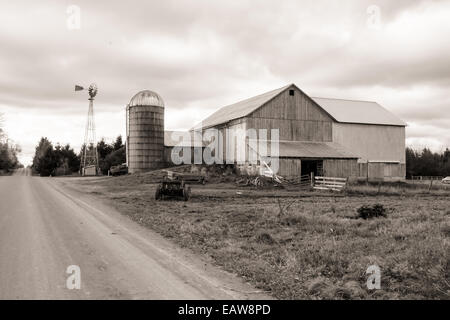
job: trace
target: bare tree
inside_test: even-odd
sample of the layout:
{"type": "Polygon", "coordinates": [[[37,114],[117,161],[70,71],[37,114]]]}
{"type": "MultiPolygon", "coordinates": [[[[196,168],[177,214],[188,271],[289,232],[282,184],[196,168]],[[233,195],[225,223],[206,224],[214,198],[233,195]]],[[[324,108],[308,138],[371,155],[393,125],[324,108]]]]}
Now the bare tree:
{"type": "Polygon", "coordinates": [[[4,116],[3,113],[0,113],[0,142],[2,142],[4,140],[5,136],[3,129],[4,120],[4,116]]]}

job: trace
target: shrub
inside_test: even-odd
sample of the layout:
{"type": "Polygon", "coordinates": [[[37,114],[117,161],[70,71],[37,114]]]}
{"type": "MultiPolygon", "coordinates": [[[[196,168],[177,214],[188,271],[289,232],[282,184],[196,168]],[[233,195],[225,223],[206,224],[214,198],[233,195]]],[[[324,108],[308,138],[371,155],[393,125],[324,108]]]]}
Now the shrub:
{"type": "Polygon", "coordinates": [[[369,219],[379,217],[387,217],[386,213],[386,209],[380,204],[376,204],[372,206],[365,205],[360,207],[357,211],[359,215],[360,218],[365,219],[369,219]]]}
{"type": "Polygon", "coordinates": [[[257,239],[257,242],[269,245],[271,245],[275,244],[275,241],[270,234],[263,232],[258,235],[256,241],[257,239]]]}

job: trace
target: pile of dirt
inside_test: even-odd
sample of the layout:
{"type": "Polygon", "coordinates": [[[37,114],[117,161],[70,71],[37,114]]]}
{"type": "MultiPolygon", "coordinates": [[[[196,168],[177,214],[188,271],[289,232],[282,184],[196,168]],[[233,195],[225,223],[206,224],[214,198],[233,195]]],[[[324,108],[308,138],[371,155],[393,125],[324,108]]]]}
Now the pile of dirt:
{"type": "Polygon", "coordinates": [[[114,178],[114,183],[117,184],[125,183],[146,184],[154,184],[159,183],[164,176],[167,176],[167,172],[170,171],[180,174],[185,174],[190,172],[190,165],[182,165],[178,166],[150,171],[146,172],[131,174],[126,175],[117,177],[114,178]]]}
{"type": "Polygon", "coordinates": [[[229,165],[223,164],[225,165],[192,165],[191,168],[191,174],[195,174],[204,176],[210,179],[212,179],[222,177],[236,177],[238,176],[237,171],[234,165],[229,165]]]}

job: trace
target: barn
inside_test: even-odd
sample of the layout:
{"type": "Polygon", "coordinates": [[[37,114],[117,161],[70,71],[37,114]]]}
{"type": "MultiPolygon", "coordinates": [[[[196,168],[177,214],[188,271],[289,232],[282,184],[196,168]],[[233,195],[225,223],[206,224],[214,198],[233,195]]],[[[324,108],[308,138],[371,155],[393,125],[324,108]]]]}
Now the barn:
{"type": "Polygon", "coordinates": [[[285,177],[295,177],[313,172],[317,175],[375,180],[400,180],[405,178],[405,123],[393,114],[375,102],[321,98],[310,97],[294,84],[283,87],[221,108],[208,117],[192,130],[203,133],[208,129],[215,129],[223,135],[224,141],[222,145],[224,157],[230,154],[244,153],[244,160],[235,164],[243,174],[255,172],[255,165],[248,161],[253,148],[249,148],[251,141],[248,136],[243,138],[246,142],[227,141],[227,139],[240,139],[239,136],[227,136],[226,131],[232,131],[254,129],[267,129],[268,134],[264,136],[257,136],[256,139],[271,141],[277,137],[271,137],[271,129],[278,129],[279,152],[278,156],[279,166],[278,174],[285,177]]]}

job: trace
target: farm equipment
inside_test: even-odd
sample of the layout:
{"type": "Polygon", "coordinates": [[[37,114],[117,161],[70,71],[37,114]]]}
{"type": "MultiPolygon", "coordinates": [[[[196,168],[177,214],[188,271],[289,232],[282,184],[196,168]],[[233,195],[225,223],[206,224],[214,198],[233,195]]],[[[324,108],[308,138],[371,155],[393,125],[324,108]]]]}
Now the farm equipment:
{"type": "Polygon", "coordinates": [[[123,175],[128,173],[128,168],[126,164],[120,164],[122,165],[112,166],[110,169],[110,174],[113,176],[123,175]]]}
{"type": "Polygon", "coordinates": [[[171,179],[167,177],[163,177],[163,179],[158,186],[156,190],[155,197],[156,200],[162,200],[167,197],[172,198],[181,198],[185,201],[189,200],[191,192],[189,185],[187,185],[183,179],[171,179]]]}
{"type": "Polygon", "coordinates": [[[206,182],[205,176],[199,175],[187,174],[183,173],[179,173],[167,170],[167,176],[169,179],[182,180],[187,183],[192,184],[200,184],[204,185],[206,182]]]}

